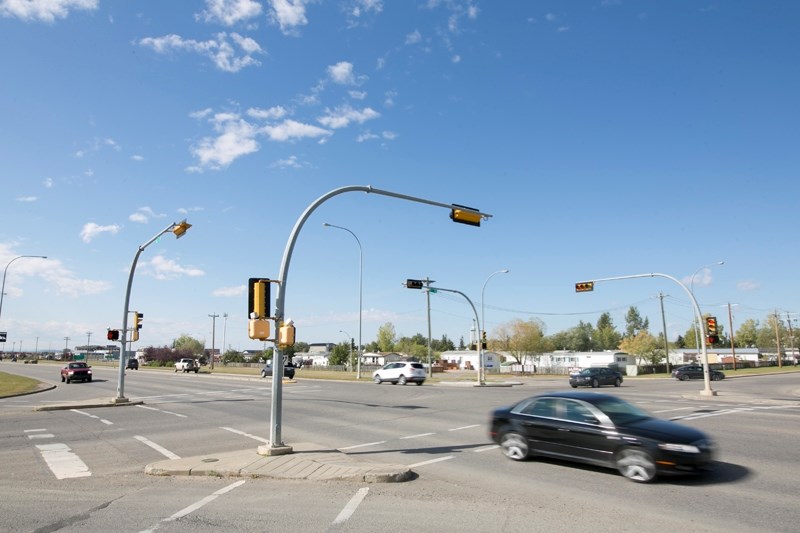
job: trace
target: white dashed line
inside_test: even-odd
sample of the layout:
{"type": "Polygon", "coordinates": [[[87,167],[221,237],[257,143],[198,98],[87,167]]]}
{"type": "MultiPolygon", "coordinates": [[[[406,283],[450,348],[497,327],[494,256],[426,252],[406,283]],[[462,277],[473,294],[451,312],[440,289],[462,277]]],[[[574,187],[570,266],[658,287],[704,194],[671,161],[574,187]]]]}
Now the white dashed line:
{"type": "Polygon", "coordinates": [[[476,453],[480,453],[482,452],[496,449],[500,447],[499,445],[491,445],[473,450],[476,453]]]}
{"type": "Polygon", "coordinates": [[[400,436],[400,440],[411,439],[433,435],[436,433],[422,433],[424,434],[419,434],[401,437],[400,436]]]}
{"type": "Polygon", "coordinates": [[[183,418],[187,418],[187,415],[182,414],[164,410],[152,407],[140,405],[137,405],[137,407],[144,409],[161,412],[167,414],[183,418]]]}
{"type": "Polygon", "coordinates": [[[70,411],[92,418],[100,420],[103,423],[107,425],[113,425],[113,422],[108,421],[90,413],[76,409],[71,409],[70,411]]]}
{"type": "Polygon", "coordinates": [[[377,441],[375,442],[367,443],[350,446],[341,448],[338,449],[340,450],[350,450],[359,448],[383,444],[387,441],[377,441]]]}
{"type": "Polygon", "coordinates": [[[333,525],[344,523],[349,519],[366,496],[370,488],[365,487],[360,489],[356,493],[342,510],[333,522],[333,525]]]}
{"type": "Polygon", "coordinates": [[[480,427],[480,425],[479,424],[475,424],[473,425],[463,426],[461,427],[449,429],[448,431],[457,431],[461,430],[474,428],[476,427],[480,427]]]}
{"type": "Polygon", "coordinates": [[[269,445],[269,440],[264,438],[247,433],[242,431],[227,427],[221,427],[219,428],[236,434],[238,434],[269,445]]]}
{"type": "Polygon", "coordinates": [[[163,447],[157,444],[142,436],[134,436],[134,440],[135,439],[150,447],[165,456],[169,459],[180,459],[180,456],[177,455],[163,447]]]}
{"type": "Polygon", "coordinates": [[[427,465],[453,459],[454,456],[445,456],[447,457],[443,457],[426,461],[409,465],[409,468],[413,468],[427,465]]]}
{"type": "Polygon", "coordinates": [[[201,508],[214,500],[218,497],[240,486],[246,482],[246,480],[240,480],[219,490],[165,519],[160,523],[146,530],[144,530],[140,533],[151,533],[155,531],[160,527],[161,523],[171,522],[179,519],[201,508]]]}

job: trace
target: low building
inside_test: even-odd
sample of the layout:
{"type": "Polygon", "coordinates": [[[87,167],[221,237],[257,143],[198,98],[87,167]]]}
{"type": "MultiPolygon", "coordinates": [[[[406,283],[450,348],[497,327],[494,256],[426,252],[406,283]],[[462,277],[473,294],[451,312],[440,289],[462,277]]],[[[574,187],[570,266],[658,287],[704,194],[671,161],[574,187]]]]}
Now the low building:
{"type": "MultiPolygon", "coordinates": [[[[476,370],[480,367],[478,352],[474,350],[467,351],[465,350],[450,350],[441,353],[439,359],[444,361],[448,365],[456,365],[459,369],[466,370],[476,370]]],[[[484,356],[485,365],[486,369],[500,369],[501,357],[497,352],[485,351],[484,356]]]]}

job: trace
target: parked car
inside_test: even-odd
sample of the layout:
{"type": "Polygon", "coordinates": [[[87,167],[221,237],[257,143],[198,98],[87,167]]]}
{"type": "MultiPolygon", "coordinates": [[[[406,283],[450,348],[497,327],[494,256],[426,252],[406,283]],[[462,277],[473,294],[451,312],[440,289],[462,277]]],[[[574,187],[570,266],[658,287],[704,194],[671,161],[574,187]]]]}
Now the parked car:
{"type": "Polygon", "coordinates": [[[512,406],[498,409],[492,413],[489,434],[508,458],[518,461],[537,455],[613,468],[634,482],[651,482],[659,474],[703,471],[713,467],[716,445],[706,434],[696,429],[653,417],[632,404],[611,395],[589,392],[570,391],[549,393],[528,398],[512,406]]]}
{"type": "Polygon", "coordinates": [[[60,370],[61,381],[68,384],[74,381],[79,381],[92,382],[92,374],[91,367],[84,362],[70,362],[60,370]]]}
{"type": "Polygon", "coordinates": [[[602,385],[613,385],[620,388],[623,380],[622,373],[608,368],[586,368],[575,374],[571,374],[569,378],[569,384],[574,388],[581,386],[589,386],[596,388],[602,385]]]}
{"type": "MultiPolygon", "coordinates": [[[[672,372],[672,377],[679,380],[684,381],[692,379],[704,379],[703,365],[685,365],[674,369],[672,372]]],[[[718,381],[724,379],[725,377],[724,373],[720,371],[712,369],[709,369],[709,378],[714,381],[718,381]]]]}
{"type": "MultiPolygon", "coordinates": [[[[289,379],[293,379],[295,375],[295,368],[292,364],[287,362],[284,367],[284,377],[289,379]]],[[[261,374],[262,378],[269,377],[273,376],[273,371],[271,363],[267,363],[262,369],[261,374]]]]}
{"type": "Polygon", "coordinates": [[[380,384],[385,381],[394,384],[399,384],[404,385],[408,382],[412,382],[422,386],[426,378],[426,372],[424,367],[421,363],[415,362],[393,362],[388,364],[373,373],[373,380],[376,384],[380,384]]]}
{"type": "Polygon", "coordinates": [[[175,363],[175,372],[181,371],[185,373],[189,372],[193,372],[198,373],[200,366],[197,361],[197,360],[189,358],[183,358],[175,363]]]}
{"type": "Polygon", "coordinates": [[[126,369],[133,369],[138,370],[139,368],[139,363],[138,359],[134,358],[131,358],[127,360],[126,369]]]}

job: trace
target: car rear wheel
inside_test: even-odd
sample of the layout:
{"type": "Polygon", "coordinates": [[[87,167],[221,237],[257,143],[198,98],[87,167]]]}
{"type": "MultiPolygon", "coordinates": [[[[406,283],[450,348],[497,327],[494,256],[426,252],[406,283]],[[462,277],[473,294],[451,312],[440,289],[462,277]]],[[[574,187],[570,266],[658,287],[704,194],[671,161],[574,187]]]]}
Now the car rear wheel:
{"type": "Polygon", "coordinates": [[[722,379],[722,377],[718,374],[712,374],[712,375],[711,379],[714,381],[718,381],[722,379]]]}
{"type": "Polygon", "coordinates": [[[87,380],[88,382],[92,382],[92,377],[88,377],[87,380]]]}
{"type": "Polygon", "coordinates": [[[505,456],[513,460],[520,461],[525,460],[529,455],[529,448],[526,439],[518,433],[511,431],[502,435],[500,443],[502,449],[505,456]]]}
{"type": "Polygon", "coordinates": [[[64,381],[65,383],[65,378],[62,374],[61,379],[62,384],[64,381]]]}
{"type": "Polygon", "coordinates": [[[579,386],[577,385],[571,385],[572,388],[576,388],[579,386]]]}
{"type": "Polygon", "coordinates": [[[598,388],[599,386],[599,382],[595,377],[591,382],[591,387],[594,388],[598,388]]]}
{"type": "Polygon", "coordinates": [[[686,381],[690,379],[690,376],[687,374],[682,374],[679,379],[682,381],[686,381]]]}
{"type": "Polygon", "coordinates": [[[417,381],[416,384],[418,386],[420,386],[424,383],[421,381],[417,381]]]}
{"type": "Polygon", "coordinates": [[[373,380],[375,383],[380,385],[382,382],[382,380],[380,376],[379,375],[375,375],[373,378],[373,380]]]}
{"type": "Polygon", "coordinates": [[[407,381],[406,377],[403,375],[401,375],[398,380],[398,384],[402,385],[406,385],[407,381]]]}
{"type": "Polygon", "coordinates": [[[621,474],[630,480],[641,483],[647,483],[652,481],[656,475],[656,467],[655,463],[648,453],[643,450],[632,448],[625,448],[617,455],[616,466],[621,474]]]}
{"type": "Polygon", "coordinates": [[[620,387],[621,385],[621,380],[620,378],[616,378],[614,384],[615,387],[620,387]]]}

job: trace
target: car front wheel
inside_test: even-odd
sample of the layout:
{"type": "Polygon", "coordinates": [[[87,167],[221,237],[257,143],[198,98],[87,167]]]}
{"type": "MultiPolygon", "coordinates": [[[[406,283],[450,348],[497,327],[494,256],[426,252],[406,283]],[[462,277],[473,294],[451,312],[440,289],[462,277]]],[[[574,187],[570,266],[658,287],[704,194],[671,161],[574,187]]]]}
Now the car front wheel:
{"type": "Polygon", "coordinates": [[[406,385],[407,382],[407,378],[405,376],[401,375],[398,380],[398,384],[402,385],[406,385]]]}
{"type": "Polygon", "coordinates": [[[652,481],[656,475],[656,466],[654,461],[646,451],[633,448],[626,448],[619,453],[616,462],[617,468],[621,474],[630,480],[641,483],[647,483],[652,481]]]}
{"type": "Polygon", "coordinates": [[[599,382],[596,378],[592,380],[591,385],[592,388],[598,388],[599,386],[599,382]]]}
{"type": "Polygon", "coordinates": [[[714,381],[718,381],[722,379],[722,377],[718,374],[713,374],[712,376],[712,380],[714,381]]]}
{"type": "Polygon", "coordinates": [[[686,381],[690,379],[690,376],[687,374],[682,374],[679,379],[682,381],[686,381]]]}
{"type": "Polygon", "coordinates": [[[375,375],[373,378],[374,383],[379,384],[379,386],[382,382],[382,380],[380,376],[379,375],[375,375]]]}
{"type": "Polygon", "coordinates": [[[505,456],[513,460],[520,461],[525,460],[529,454],[529,448],[526,439],[518,433],[511,431],[502,435],[500,444],[505,456]]]}
{"type": "Polygon", "coordinates": [[[621,380],[620,378],[616,378],[614,384],[615,387],[620,387],[621,385],[621,380]]]}

